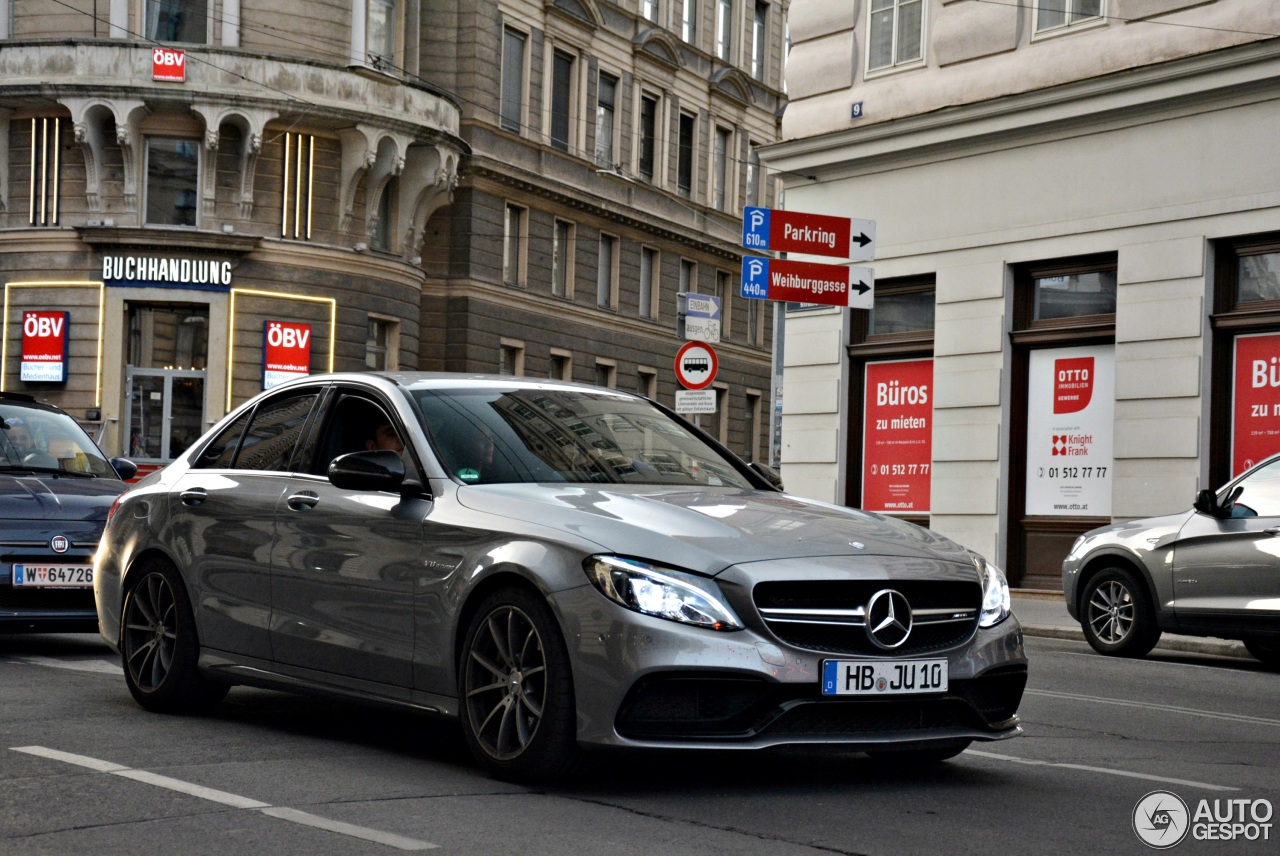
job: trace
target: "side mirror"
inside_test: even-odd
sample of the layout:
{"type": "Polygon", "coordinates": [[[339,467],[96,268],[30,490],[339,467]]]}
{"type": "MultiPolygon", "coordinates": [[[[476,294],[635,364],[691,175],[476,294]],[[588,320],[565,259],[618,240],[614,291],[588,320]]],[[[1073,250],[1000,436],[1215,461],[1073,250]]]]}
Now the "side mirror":
{"type": "Polygon", "coordinates": [[[327,475],[330,482],[339,489],[362,491],[398,491],[405,478],[406,473],[402,459],[398,453],[390,450],[375,450],[349,453],[336,458],[329,464],[327,475]]]}
{"type": "Polygon", "coordinates": [[[1243,486],[1236,486],[1220,505],[1217,500],[1216,493],[1209,489],[1203,489],[1199,491],[1193,504],[1193,508],[1200,513],[1220,519],[1231,517],[1233,506],[1243,492],[1243,486]]]}
{"type": "Polygon", "coordinates": [[[755,473],[759,475],[767,481],[776,489],[780,491],[784,490],[782,480],[780,474],[771,467],[757,462],[752,462],[748,465],[755,473]]]}
{"type": "Polygon", "coordinates": [[[109,462],[120,478],[125,481],[133,478],[138,473],[138,468],[136,464],[129,459],[116,457],[118,458],[111,458],[109,462]]]}

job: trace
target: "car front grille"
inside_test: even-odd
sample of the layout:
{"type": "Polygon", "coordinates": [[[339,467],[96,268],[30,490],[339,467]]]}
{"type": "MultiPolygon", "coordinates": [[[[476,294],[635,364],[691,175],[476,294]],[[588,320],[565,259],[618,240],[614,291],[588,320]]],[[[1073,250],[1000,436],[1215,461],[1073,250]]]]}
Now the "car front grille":
{"type": "Polygon", "coordinates": [[[993,730],[1005,726],[1016,713],[1028,676],[1024,665],[996,668],[976,678],[952,681],[947,693],[925,697],[858,699],[822,697],[817,685],[777,684],[759,680],[690,675],[665,675],[648,677],[633,687],[620,709],[616,722],[617,733],[629,739],[686,742],[711,740],[730,743],[759,737],[809,739],[826,736],[843,739],[892,733],[921,734],[955,728],[993,730]]]}
{"type": "Polygon", "coordinates": [[[780,640],[790,645],[827,654],[914,656],[941,651],[965,643],[975,632],[981,605],[982,591],[976,581],[861,580],[857,581],[762,582],[753,588],[754,603],[770,632],[780,640]],[[913,623],[910,634],[903,644],[888,651],[875,645],[866,633],[866,608],[873,595],[886,588],[902,593],[911,606],[913,623]]]}

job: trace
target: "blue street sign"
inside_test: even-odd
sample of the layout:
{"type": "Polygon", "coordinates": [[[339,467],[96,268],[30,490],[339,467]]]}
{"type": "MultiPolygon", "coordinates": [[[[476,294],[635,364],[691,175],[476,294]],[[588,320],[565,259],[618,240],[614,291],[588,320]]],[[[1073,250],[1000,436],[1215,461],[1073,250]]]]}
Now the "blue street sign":
{"type": "Polygon", "coordinates": [[[759,207],[748,206],[744,208],[742,246],[747,249],[768,250],[770,241],[770,217],[771,209],[759,207]]]}
{"type": "Polygon", "coordinates": [[[769,259],[754,257],[745,257],[743,261],[741,284],[741,296],[748,298],[763,299],[768,299],[769,259]]]}
{"type": "Polygon", "coordinates": [[[685,311],[687,316],[714,319],[721,319],[721,302],[719,297],[689,293],[686,297],[686,304],[685,311]]]}

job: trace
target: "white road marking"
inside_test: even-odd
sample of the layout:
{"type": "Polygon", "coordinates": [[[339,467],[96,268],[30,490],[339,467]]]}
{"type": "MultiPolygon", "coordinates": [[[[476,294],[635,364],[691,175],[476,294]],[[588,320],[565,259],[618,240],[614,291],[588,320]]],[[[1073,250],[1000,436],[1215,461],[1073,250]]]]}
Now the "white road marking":
{"type": "Polygon", "coordinates": [[[108,773],[240,809],[257,810],[268,816],[408,851],[436,849],[439,845],[391,833],[328,819],[292,808],[278,807],[245,797],[187,782],[147,771],[134,769],[103,760],[40,746],[11,747],[11,750],[83,767],[99,772],[108,773]]]}
{"type": "Polygon", "coordinates": [[[1033,766],[1043,766],[1118,776],[1216,791],[1239,791],[1241,788],[1223,786],[1144,773],[1083,765],[1021,758],[977,750],[970,749],[964,754],[1033,766]]]}
{"type": "Polygon", "coordinates": [[[123,674],[122,666],[118,663],[114,663],[100,659],[78,660],[67,660],[38,656],[15,657],[15,661],[31,665],[110,675],[118,677],[123,674]]]}
{"type": "Polygon", "coordinates": [[[415,850],[434,849],[440,846],[394,834],[365,828],[321,817],[294,809],[278,807],[269,807],[262,810],[264,814],[305,825],[383,844],[403,850],[415,850]]]}
{"type": "Polygon", "coordinates": [[[1053,698],[1139,708],[1146,710],[1157,710],[1219,720],[1280,727],[1280,720],[1267,718],[1189,708],[1155,703],[1151,703],[1044,690],[1026,690],[1024,694],[1053,698]]]}

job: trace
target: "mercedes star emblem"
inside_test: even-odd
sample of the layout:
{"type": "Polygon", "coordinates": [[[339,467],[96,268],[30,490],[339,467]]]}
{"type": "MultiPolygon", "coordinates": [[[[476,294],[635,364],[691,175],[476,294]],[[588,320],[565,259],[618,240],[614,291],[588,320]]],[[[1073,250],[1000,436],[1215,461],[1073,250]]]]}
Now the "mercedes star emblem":
{"type": "Polygon", "coordinates": [[[911,609],[906,597],[896,590],[884,589],[874,594],[868,602],[866,610],[866,631],[873,644],[880,648],[888,650],[901,646],[907,639],[911,631],[913,622],[911,609]]]}

